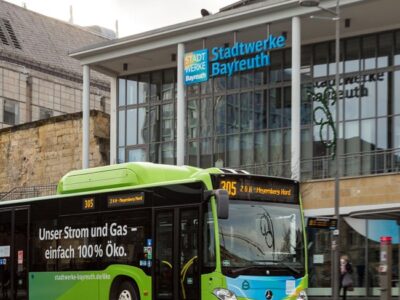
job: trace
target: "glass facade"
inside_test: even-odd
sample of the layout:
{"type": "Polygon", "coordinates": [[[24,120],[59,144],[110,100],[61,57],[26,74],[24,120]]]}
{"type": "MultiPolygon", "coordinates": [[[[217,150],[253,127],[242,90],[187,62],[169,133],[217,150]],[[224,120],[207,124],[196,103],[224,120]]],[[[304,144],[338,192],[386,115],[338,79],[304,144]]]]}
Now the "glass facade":
{"type": "MultiPolygon", "coordinates": [[[[392,296],[398,295],[398,244],[398,226],[395,221],[370,221],[347,218],[344,218],[340,226],[341,237],[340,241],[342,252],[348,256],[353,268],[352,278],[354,283],[354,291],[348,293],[349,296],[380,296],[380,289],[378,271],[380,260],[380,245],[378,231],[374,228],[382,229],[381,226],[394,229],[392,253],[392,296]]],[[[308,293],[312,296],[331,296],[331,231],[322,229],[312,229],[308,228],[308,239],[309,251],[308,255],[309,271],[309,288],[308,293]]]]}
{"type": "MultiPolygon", "coordinates": [[[[291,129],[291,49],[271,51],[271,67],[238,73],[230,77],[215,77],[203,83],[186,87],[187,136],[185,163],[202,167],[220,166],[245,169],[255,173],[278,176],[290,177],[291,129]]],[[[339,110],[340,125],[338,130],[341,171],[341,176],[348,176],[392,172],[400,169],[400,30],[343,39],[341,43],[339,110]]],[[[172,164],[176,163],[176,69],[168,69],[119,78],[118,149],[118,161],[147,161],[172,164]]],[[[336,107],[334,93],[335,82],[334,78],[335,64],[334,41],[302,46],[301,80],[302,84],[301,115],[301,174],[303,179],[325,178],[334,176],[334,163],[332,159],[334,148],[336,107]]]]}

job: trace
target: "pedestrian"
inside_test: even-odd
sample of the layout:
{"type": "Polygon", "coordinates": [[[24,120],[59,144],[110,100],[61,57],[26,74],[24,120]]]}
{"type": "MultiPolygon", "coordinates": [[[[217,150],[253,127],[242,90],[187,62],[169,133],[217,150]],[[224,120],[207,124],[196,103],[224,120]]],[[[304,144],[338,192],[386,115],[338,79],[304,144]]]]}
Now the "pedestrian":
{"type": "Polygon", "coordinates": [[[352,291],[353,289],[353,282],[352,275],[353,271],[352,266],[347,255],[343,255],[340,259],[340,289],[344,288],[343,289],[343,294],[341,299],[346,300],[346,297],[347,291],[352,291]]]}

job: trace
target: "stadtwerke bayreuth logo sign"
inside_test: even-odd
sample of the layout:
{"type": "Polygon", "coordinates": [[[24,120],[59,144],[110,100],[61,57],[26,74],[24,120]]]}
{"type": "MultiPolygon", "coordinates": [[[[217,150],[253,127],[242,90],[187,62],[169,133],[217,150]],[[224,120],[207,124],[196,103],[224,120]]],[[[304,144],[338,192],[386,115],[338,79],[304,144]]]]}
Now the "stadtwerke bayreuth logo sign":
{"type": "Polygon", "coordinates": [[[278,36],[271,35],[265,39],[251,42],[237,42],[231,47],[212,47],[211,52],[212,56],[209,60],[208,49],[198,50],[185,54],[184,72],[185,84],[188,85],[203,82],[209,80],[209,61],[211,68],[211,77],[225,75],[232,76],[235,72],[244,71],[271,65],[269,51],[275,49],[286,47],[286,37],[282,35],[278,36]]]}
{"type": "Polygon", "coordinates": [[[199,50],[185,54],[184,63],[184,76],[186,85],[207,81],[209,77],[208,72],[208,49],[202,49],[204,50],[199,50]]]}

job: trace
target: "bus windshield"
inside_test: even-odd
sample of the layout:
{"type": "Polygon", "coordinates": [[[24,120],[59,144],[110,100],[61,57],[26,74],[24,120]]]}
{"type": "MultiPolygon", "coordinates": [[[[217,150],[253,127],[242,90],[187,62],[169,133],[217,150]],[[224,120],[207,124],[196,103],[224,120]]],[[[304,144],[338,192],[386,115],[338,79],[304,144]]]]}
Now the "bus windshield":
{"type": "Polygon", "coordinates": [[[284,275],[298,277],[304,276],[304,245],[302,227],[300,206],[296,204],[271,203],[256,201],[246,201],[234,200],[230,202],[229,211],[229,218],[225,220],[219,220],[219,232],[221,255],[221,263],[224,274],[229,276],[242,275],[284,275]]]}

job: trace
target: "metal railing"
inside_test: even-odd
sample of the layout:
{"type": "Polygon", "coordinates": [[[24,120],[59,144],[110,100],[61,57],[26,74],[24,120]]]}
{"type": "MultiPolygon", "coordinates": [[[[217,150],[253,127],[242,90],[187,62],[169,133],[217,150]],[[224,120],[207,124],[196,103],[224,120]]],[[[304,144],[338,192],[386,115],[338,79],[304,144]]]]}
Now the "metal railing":
{"type": "MultiPolygon", "coordinates": [[[[339,156],[339,176],[343,177],[360,176],[389,173],[400,172],[400,147],[394,149],[380,150],[368,152],[351,153],[339,156]]],[[[331,156],[322,156],[309,159],[305,159],[301,160],[301,180],[321,179],[334,178],[335,174],[335,159],[331,156]]],[[[288,160],[274,163],[240,166],[240,168],[255,174],[262,174],[270,176],[286,177],[291,178],[291,162],[288,160]]]]}
{"type": "MultiPolygon", "coordinates": [[[[339,156],[339,177],[361,176],[377,174],[400,172],[400,147],[393,149],[382,150],[347,154],[339,156]]],[[[335,174],[335,159],[331,156],[323,156],[310,159],[301,160],[301,180],[322,179],[333,178],[335,174]]],[[[30,198],[49,195],[55,195],[57,190],[57,184],[44,185],[28,187],[17,187],[5,193],[0,193],[0,201],[22,199],[30,198]]],[[[264,175],[291,178],[291,160],[272,163],[239,166],[237,168],[246,170],[254,174],[262,174],[264,175]]]]}
{"type": "Polygon", "coordinates": [[[47,184],[49,185],[44,185],[28,187],[16,187],[5,193],[0,193],[0,201],[13,200],[31,198],[42,196],[53,195],[55,195],[57,190],[57,184],[47,184]]]}

